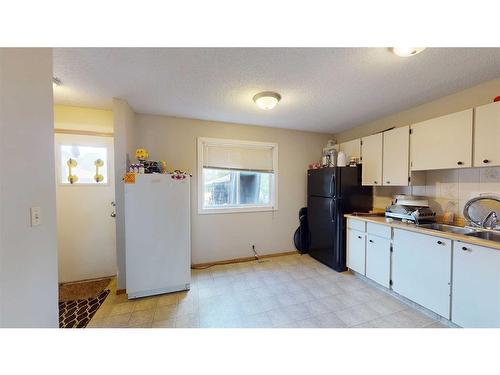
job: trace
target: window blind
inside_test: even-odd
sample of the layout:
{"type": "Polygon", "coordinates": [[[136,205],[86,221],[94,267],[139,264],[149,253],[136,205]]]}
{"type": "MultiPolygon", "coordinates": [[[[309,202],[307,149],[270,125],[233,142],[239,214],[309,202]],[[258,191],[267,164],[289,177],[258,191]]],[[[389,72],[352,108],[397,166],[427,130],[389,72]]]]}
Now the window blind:
{"type": "Polygon", "coordinates": [[[220,144],[206,143],[203,146],[203,167],[207,168],[222,169],[228,169],[249,171],[274,172],[273,147],[267,146],[243,145],[220,144]]]}

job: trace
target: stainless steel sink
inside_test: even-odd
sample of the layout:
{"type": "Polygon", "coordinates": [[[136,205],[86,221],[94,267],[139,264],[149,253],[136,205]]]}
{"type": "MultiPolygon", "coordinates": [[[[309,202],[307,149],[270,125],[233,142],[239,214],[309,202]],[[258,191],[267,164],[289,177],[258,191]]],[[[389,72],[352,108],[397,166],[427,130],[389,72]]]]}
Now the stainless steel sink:
{"type": "Polygon", "coordinates": [[[500,233],[493,232],[489,231],[477,231],[479,232],[475,232],[466,234],[468,236],[475,237],[487,240],[498,242],[500,242],[500,233]]]}
{"type": "Polygon", "coordinates": [[[439,231],[444,232],[448,232],[458,234],[472,235],[477,232],[474,229],[461,227],[457,226],[442,224],[434,223],[430,223],[428,224],[419,224],[418,227],[430,229],[439,231]]]}

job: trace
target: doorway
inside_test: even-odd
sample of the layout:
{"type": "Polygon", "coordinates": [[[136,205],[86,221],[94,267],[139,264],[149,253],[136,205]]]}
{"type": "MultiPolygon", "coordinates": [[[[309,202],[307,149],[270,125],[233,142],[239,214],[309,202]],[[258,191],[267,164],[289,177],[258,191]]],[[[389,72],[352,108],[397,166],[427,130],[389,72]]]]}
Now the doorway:
{"type": "Polygon", "coordinates": [[[74,134],[63,134],[55,133],[56,186],[59,272],[59,283],[65,283],[103,278],[116,275],[117,266],[114,209],[115,194],[114,185],[114,163],[113,136],[74,134]]]}

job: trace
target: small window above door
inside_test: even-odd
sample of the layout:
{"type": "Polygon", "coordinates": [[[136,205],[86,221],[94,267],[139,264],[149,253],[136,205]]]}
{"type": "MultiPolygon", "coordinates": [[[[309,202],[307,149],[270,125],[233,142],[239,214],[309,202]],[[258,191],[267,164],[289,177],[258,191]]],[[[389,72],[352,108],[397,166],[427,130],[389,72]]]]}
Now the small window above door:
{"type": "Polygon", "coordinates": [[[59,168],[58,179],[58,183],[64,185],[104,185],[108,184],[108,156],[106,147],[81,145],[61,144],[59,147],[58,159],[59,168]]]}

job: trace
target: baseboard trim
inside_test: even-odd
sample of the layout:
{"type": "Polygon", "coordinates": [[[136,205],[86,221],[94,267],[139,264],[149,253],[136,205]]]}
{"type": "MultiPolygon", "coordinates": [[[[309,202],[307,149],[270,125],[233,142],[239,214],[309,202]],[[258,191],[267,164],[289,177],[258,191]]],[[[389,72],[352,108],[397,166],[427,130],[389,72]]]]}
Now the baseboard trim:
{"type": "Polygon", "coordinates": [[[240,263],[252,261],[256,261],[260,259],[272,258],[277,257],[296,254],[299,254],[298,251],[290,251],[288,252],[274,253],[262,255],[258,257],[252,256],[254,257],[248,257],[236,258],[227,260],[217,261],[204,263],[192,264],[190,269],[203,269],[211,267],[217,265],[223,265],[236,263],[240,263]]]}
{"type": "Polygon", "coordinates": [[[98,281],[106,279],[112,279],[116,277],[116,275],[109,275],[111,276],[106,276],[102,277],[85,279],[81,280],[65,282],[59,283],[59,286],[67,285],[76,284],[94,281],[98,281]]]}
{"type": "Polygon", "coordinates": [[[116,295],[126,294],[126,289],[117,289],[116,291],[116,295]]]}

